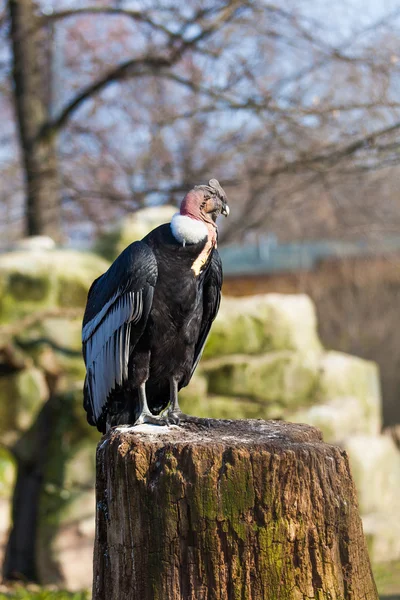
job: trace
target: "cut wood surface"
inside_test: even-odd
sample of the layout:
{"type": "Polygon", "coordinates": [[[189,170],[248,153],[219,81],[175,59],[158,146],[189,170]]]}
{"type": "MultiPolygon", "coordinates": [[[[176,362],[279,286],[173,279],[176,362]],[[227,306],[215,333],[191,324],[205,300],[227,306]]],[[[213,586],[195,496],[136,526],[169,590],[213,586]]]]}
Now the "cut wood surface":
{"type": "Polygon", "coordinates": [[[97,454],[97,508],[93,600],[378,600],[372,575],[347,456],[340,448],[323,443],[320,432],[313,427],[282,422],[249,420],[233,421],[203,419],[196,423],[186,423],[181,426],[161,427],[150,425],[115,429],[99,443],[97,454]]]}

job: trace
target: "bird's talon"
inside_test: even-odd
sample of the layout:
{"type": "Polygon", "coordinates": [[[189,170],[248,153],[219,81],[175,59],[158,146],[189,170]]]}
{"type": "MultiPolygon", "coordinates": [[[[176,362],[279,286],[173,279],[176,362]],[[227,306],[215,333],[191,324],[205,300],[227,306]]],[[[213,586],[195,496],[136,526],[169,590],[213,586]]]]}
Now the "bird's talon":
{"type": "Polygon", "coordinates": [[[169,425],[169,422],[167,418],[165,418],[145,413],[140,415],[134,424],[134,426],[144,424],[151,424],[161,426],[169,425]]]}
{"type": "Polygon", "coordinates": [[[169,412],[168,415],[168,420],[169,420],[171,424],[178,425],[180,424],[182,416],[186,416],[180,411],[178,412],[169,412]]]}

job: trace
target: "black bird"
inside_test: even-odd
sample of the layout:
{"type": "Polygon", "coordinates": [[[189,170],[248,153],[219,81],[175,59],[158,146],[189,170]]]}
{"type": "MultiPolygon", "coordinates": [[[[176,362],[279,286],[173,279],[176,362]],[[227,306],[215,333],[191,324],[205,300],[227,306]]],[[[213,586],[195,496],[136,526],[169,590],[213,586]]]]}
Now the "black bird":
{"type": "Polygon", "coordinates": [[[228,216],[229,210],[225,193],[217,180],[211,179],[208,185],[195,186],[183,199],[180,210],[169,223],[159,226],[141,240],[133,243],[126,248],[103,275],[96,279],[89,290],[82,331],[83,353],[87,371],[84,387],[84,405],[89,423],[96,426],[103,433],[114,425],[147,423],[160,424],[177,423],[185,417],[179,407],[178,390],[188,385],[199,361],[213,321],[219,309],[222,280],[222,267],[217,248],[217,217],[221,214],[228,216]]]}

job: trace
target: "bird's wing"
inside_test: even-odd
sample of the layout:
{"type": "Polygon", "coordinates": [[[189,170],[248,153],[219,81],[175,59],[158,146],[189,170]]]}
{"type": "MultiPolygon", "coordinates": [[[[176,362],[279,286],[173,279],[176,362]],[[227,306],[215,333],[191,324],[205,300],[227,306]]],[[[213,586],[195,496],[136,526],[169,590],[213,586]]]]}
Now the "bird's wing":
{"type": "Polygon", "coordinates": [[[213,322],[217,315],[220,306],[222,282],[223,282],[222,265],[218,251],[215,249],[212,255],[210,265],[206,274],[203,286],[203,315],[198,340],[195,347],[194,359],[190,377],[192,376],[201,358],[202,353],[213,322]]]}
{"type": "Polygon", "coordinates": [[[106,272],[93,283],[89,291],[82,331],[83,353],[87,371],[84,390],[85,404],[89,422],[96,424],[104,409],[110,392],[128,379],[128,365],[130,354],[144,330],[151,307],[158,272],[156,259],[151,249],[144,242],[135,242],[126,248],[106,272]]]}

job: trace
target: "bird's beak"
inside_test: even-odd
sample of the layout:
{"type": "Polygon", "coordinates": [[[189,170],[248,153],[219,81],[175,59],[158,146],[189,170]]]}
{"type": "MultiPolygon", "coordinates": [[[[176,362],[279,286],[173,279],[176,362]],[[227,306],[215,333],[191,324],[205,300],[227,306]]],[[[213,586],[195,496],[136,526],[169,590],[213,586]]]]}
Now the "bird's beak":
{"type": "Polygon", "coordinates": [[[230,209],[228,205],[226,204],[224,204],[220,213],[226,217],[228,217],[230,213],[230,209]]]}

